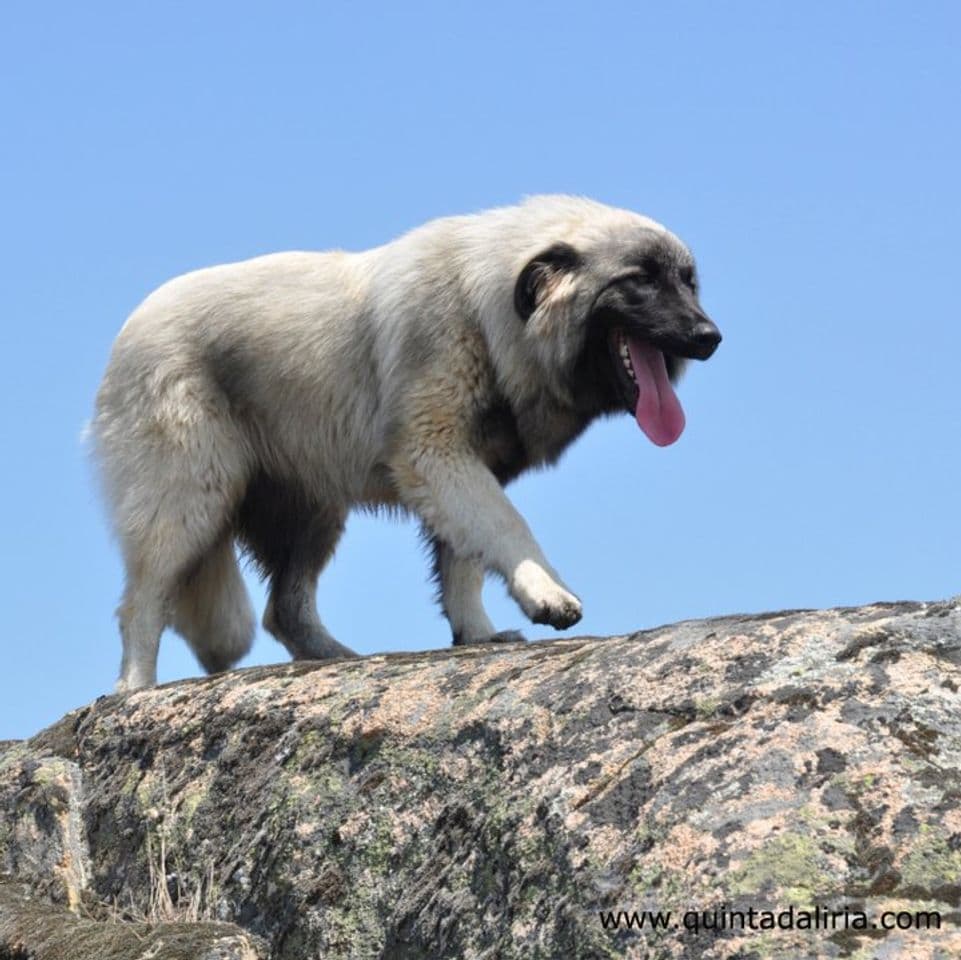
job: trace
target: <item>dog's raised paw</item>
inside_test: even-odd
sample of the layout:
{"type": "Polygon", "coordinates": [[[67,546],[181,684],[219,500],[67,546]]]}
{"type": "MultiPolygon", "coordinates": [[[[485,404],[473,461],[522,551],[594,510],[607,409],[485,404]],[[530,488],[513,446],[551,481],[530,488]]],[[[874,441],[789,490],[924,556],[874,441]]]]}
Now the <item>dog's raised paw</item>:
{"type": "Polygon", "coordinates": [[[535,623],[548,625],[558,630],[566,629],[578,622],[582,616],[582,605],[574,596],[569,594],[560,603],[550,606],[545,605],[537,609],[531,619],[535,623]]]}
{"type": "Polygon", "coordinates": [[[567,628],[578,622],[582,615],[582,605],[576,597],[559,584],[541,567],[532,561],[526,560],[517,567],[511,582],[511,593],[521,606],[527,616],[535,623],[549,625],[559,630],[567,628]]]}

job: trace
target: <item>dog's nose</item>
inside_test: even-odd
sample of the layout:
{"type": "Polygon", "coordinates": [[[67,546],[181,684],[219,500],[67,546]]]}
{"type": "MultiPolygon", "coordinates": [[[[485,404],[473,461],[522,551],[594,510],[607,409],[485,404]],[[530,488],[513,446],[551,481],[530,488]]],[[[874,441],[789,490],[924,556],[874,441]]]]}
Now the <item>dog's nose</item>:
{"type": "Polygon", "coordinates": [[[691,339],[697,359],[706,360],[713,354],[722,339],[721,333],[714,323],[705,319],[697,323],[692,332],[691,339]]]}

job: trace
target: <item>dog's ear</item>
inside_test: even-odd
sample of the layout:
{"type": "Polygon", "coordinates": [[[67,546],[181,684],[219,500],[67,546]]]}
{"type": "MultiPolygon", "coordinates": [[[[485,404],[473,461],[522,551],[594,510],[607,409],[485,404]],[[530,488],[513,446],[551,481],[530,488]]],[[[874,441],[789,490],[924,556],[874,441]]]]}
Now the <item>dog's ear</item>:
{"type": "Polygon", "coordinates": [[[561,242],[553,245],[532,259],[523,269],[518,277],[514,292],[515,309],[522,320],[526,321],[547,295],[556,281],[566,273],[576,268],[580,262],[580,257],[575,249],[569,244],[561,242]]]}

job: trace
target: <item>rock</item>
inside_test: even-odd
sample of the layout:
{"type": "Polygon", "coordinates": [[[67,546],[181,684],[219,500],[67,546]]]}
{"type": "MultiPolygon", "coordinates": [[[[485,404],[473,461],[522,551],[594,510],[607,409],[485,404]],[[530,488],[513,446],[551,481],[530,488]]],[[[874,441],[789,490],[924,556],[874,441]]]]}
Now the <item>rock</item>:
{"type": "Polygon", "coordinates": [[[824,957],[933,958],[961,957],[961,604],[948,602],[891,604],[692,621],[626,636],[478,647],[249,669],[96,701],[28,741],[0,747],[0,944],[0,958],[348,958],[783,958],[824,957]]]}

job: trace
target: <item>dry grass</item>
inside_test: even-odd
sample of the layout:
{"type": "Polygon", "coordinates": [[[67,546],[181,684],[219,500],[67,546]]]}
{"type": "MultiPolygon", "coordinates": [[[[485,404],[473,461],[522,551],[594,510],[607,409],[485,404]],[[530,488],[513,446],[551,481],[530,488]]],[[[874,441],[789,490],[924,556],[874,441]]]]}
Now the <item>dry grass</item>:
{"type": "Polygon", "coordinates": [[[206,857],[199,869],[195,867],[185,874],[172,859],[170,853],[170,838],[177,822],[167,787],[165,771],[161,765],[159,794],[154,805],[147,810],[146,853],[148,873],[148,892],[145,904],[127,888],[123,901],[115,898],[109,903],[100,903],[85,912],[111,922],[155,924],[164,923],[217,921],[214,859],[206,857]]]}
{"type": "Polygon", "coordinates": [[[161,823],[156,833],[156,842],[149,831],[147,838],[147,849],[150,891],[145,920],[151,923],[182,921],[195,922],[205,920],[214,920],[211,894],[214,888],[214,867],[212,861],[208,861],[202,874],[192,883],[185,883],[180,873],[168,866],[166,832],[161,823]]]}

